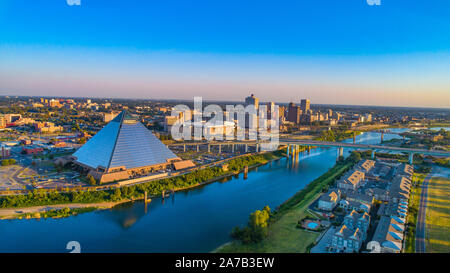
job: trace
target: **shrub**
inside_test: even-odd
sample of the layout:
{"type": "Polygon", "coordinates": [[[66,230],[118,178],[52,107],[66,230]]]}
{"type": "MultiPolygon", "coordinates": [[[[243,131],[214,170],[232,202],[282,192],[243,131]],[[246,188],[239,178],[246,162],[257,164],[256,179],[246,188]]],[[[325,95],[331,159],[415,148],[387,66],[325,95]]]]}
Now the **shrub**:
{"type": "Polygon", "coordinates": [[[243,228],[237,227],[233,228],[231,233],[231,237],[242,242],[244,244],[257,243],[261,241],[267,237],[268,233],[267,229],[268,225],[268,221],[270,217],[270,209],[267,205],[263,210],[258,210],[249,215],[249,221],[247,226],[243,228]]]}
{"type": "Polygon", "coordinates": [[[1,165],[4,166],[12,165],[16,164],[16,163],[15,159],[5,159],[1,161],[1,165]]]}

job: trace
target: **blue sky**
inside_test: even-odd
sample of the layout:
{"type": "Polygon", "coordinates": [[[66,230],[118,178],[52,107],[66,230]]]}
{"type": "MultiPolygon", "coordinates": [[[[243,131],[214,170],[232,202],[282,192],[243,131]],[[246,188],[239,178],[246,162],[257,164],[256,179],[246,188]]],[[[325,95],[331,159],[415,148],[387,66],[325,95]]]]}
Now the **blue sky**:
{"type": "Polygon", "coordinates": [[[210,99],[240,100],[252,91],[264,101],[296,102],[307,96],[315,103],[450,107],[450,2],[446,0],[381,0],[381,6],[368,6],[366,0],[226,1],[179,1],[81,0],[81,6],[68,6],[65,0],[0,0],[0,94],[70,96],[163,98],[181,98],[190,99],[195,95],[210,99]]]}

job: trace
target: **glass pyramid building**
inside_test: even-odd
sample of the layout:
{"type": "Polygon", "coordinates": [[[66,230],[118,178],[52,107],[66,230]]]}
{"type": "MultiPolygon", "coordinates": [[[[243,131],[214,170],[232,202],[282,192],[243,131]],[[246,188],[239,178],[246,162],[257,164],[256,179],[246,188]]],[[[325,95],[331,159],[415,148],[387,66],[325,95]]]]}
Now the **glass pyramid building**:
{"type": "Polygon", "coordinates": [[[130,175],[132,171],[139,172],[145,169],[151,169],[152,166],[163,167],[179,159],[173,152],[169,149],[141,123],[125,111],[123,111],[73,154],[75,158],[75,162],[85,168],[90,169],[96,173],[95,177],[102,180],[103,174],[123,172],[119,177],[115,177],[114,180],[124,179],[124,171],[130,175]]]}

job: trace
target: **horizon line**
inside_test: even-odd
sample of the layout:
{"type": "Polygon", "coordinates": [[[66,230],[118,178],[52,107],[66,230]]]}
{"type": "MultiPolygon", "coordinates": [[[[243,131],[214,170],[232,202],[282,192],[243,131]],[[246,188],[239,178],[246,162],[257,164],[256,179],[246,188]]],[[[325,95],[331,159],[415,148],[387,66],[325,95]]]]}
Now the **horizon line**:
{"type": "MultiPolygon", "coordinates": [[[[142,98],[112,97],[92,97],[80,96],[82,97],[74,96],[51,96],[45,95],[41,96],[33,95],[0,95],[0,97],[29,98],[36,98],[75,99],[93,99],[116,100],[142,100],[165,101],[171,101],[188,102],[192,101],[188,99],[173,99],[151,98],[142,98]]],[[[323,105],[347,107],[349,106],[354,107],[373,107],[396,108],[408,108],[423,109],[446,110],[450,110],[450,107],[438,107],[416,106],[394,106],[372,105],[346,104],[319,103],[311,103],[311,105],[321,106],[323,105]]],[[[213,102],[218,102],[227,103],[225,102],[236,103],[242,102],[245,100],[245,96],[242,101],[236,100],[230,100],[208,99],[202,99],[202,101],[213,102]]],[[[263,101],[258,102],[261,103],[268,103],[273,102],[277,104],[288,104],[292,102],[297,103],[293,101],[287,102],[263,101]]]]}

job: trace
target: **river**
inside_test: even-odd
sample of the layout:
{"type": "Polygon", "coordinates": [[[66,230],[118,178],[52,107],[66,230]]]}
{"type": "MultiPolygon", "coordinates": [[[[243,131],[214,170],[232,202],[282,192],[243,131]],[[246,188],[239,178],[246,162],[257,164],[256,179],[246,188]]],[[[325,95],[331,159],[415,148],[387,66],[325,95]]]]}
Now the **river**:
{"type": "MultiPolygon", "coordinates": [[[[183,192],[178,192],[165,200],[155,199],[145,207],[143,202],[128,203],[112,209],[91,212],[65,218],[56,219],[0,220],[0,252],[68,252],[65,245],[70,241],[79,241],[82,252],[209,252],[230,240],[229,233],[234,226],[245,224],[250,213],[267,205],[274,208],[303,188],[310,182],[324,173],[335,164],[337,148],[314,149],[309,153],[301,153],[297,162],[283,158],[252,170],[248,173],[248,178],[244,179],[242,174],[217,182],[183,192]]],[[[380,134],[371,132],[357,136],[356,143],[375,144],[380,143],[380,134]]],[[[384,134],[384,140],[401,137],[395,134],[384,134]]],[[[402,132],[408,129],[390,129],[395,132],[402,132]]],[[[345,149],[343,153],[348,154],[349,150],[345,149]]]]}

